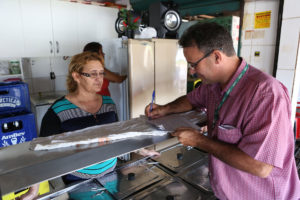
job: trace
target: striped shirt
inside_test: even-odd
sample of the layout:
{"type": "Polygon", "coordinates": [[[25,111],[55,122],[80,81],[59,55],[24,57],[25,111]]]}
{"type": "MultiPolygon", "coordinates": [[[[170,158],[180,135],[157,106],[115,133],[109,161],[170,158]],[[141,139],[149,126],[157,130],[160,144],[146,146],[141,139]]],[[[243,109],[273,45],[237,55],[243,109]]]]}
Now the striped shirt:
{"type": "MultiPolygon", "coordinates": [[[[111,97],[107,96],[102,96],[103,103],[101,107],[97,113],[92,114],[83,110],[68,100],[64,96],[53,103],[46,113],[42,121],[40,136],[43,137],[58,134],[65,132],[77,130],[92,126],[105,124],[114,122],[118,121],[116,107],[111,97]]],[[[85,178],[98,177],[103,175],[113,170],[117,162],[117,158],[113,158],[103,162],[77,171],[72,174],[81,178],[85,178]]]]}
{"type": "Polygon", "coordinates": [[[207,85],[203,84],[198,88],[188,94],[188,99],[193,106],[203,108],[207,108],[208,130],[209,137],[231,144],[235,144],[238,148],[253,158],[260,161],[275,166],[269,176],[265,178],[261,178],[250,174],[232,167],[223,162],[214,156],[210,156],[210,181],[215,194],[219,199],[266,200],[289,200],[300,199],[300,184],[295,163],[294,154],[294,139],[291,120],[291,105],[287,89],[278,81],[274,78],[262,72],[251,66],[229,95],[219,112],[219,118],[214,129],[212,127],[215,109],[219,104],[224,94],[246,65],[246,61],[242,60],[241,64],[226,87],[222,91],[219,84],[207,85]]]}

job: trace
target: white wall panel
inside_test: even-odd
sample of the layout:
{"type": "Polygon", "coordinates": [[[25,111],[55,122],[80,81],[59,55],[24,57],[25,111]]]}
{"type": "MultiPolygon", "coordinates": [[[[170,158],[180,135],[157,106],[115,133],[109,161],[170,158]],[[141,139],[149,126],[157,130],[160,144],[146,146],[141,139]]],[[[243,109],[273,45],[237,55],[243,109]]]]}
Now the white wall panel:
{"type": "Polygon", "coordinates": [[[54,87],[55,91],[65,91],[67,90],[66,85],[66,76],[56,76],[56,79],[54,81],[54,87]]]}
{"type": "Polygon", "coordinates": [[[285,0],[284,2],[283,19],[290,18],[300,17],[300,1],[298,0],[285,0]]]}
{"type": "Polygon", "coordinates": [[[274,45],[276,44],[277,26],[278,17],[279,1],[275,0],[276,1],[256,1],[255,9],[255,13],[269,11],[271,11],[271,21],[270,28],[255,29],[254,35],[252,43],[254,45],[274,45]]]}
{"type": "Polygon", "coordinates": [[[298,44],[297,42],[299,37],[300,27],[300,18],[295,18],[293,19],[283,20],[282,23],[279,52],[278,65],[279,66],[295,66],[297,49],[298,44]]]}
{"type": "Polygon", "coordinates": [[[50,65],[50,58],[46,57],[42,57],[38,58],[32,58],[31,61],[31,66],[32,78],[41,77],[45,77],[49,78],[50,76],[50,70],[51,72],[50,65]]]}
{"type": "Polygon", "coordinates": [[[240,53],[241,57],[243,57],[246,61],[248,63],[252,65],[254,64],[251,63],[251,59],[252,55],[251,52],[252,46],[250,45],[244,45],[241,47],[241,51],[240,53]]]}
{"type": "Polygon", "coordinates": [[[294,71],[295,70],[288,70],[278,69],[277,72],[276,79],[277,79],[284,84],[287,88],[289,92],[289,93],[291,97],[293,85],[294,71]]]}
{"type": "Polygon", "coordinates": [[[273,71],[274,63],[275,45],[273,46],[269,45],[265,46],[261,46],[253,45],[251,51],[251,63],[253,66],[270,75],[272,75],[273,71]],[[255,52],[259,52],[260,55],[259,56],[255,56],[255,52]]]}

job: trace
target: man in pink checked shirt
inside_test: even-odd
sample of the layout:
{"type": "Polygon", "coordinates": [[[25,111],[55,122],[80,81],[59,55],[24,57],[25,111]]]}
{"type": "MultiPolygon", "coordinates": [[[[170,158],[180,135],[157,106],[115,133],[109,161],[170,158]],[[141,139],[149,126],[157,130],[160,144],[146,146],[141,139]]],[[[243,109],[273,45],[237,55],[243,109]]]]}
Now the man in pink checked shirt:
{"type": "Polygon", "coordinates": [[[300,184],[297,172],[294,155],[294,139],[291,120],[291,108],[289,96],[286,88],[277,80],[246,63],[246,61],[236,55],[230,34],[221,26],[214,23],[200,23],[191,27],[184,33],[179,42],[184,49],[184,54],[189,65],[202,80],[203,84],[185,96],[179,98],[172,102],[165,105],[153,104],[152,113],[147,105],[145,112],[148,117],[157,118],[168,114],[188,111],[194,108],[207,108],[208,137],[191,128],[181,128],[172,134],[184,145],[197,147],[209,153],[210,182],[216,197],[223,200],[227,199],[234,200],[293,200],[300,199],[300,184]]]}

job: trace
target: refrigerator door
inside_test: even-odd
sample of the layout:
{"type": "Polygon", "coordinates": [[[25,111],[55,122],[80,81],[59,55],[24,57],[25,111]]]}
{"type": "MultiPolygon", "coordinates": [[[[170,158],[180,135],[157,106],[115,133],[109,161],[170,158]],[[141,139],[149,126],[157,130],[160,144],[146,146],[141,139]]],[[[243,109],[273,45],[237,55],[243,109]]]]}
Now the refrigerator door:
{"type": "Polygon", "coordinates": [[[181,96],[186,94],[187,82],[187,63],[183,54],[183,49],[178,46],[178,40],[172,39],[152,39],[155,45],[155,93],[156,91],[155,103],[160,104],[165,104],[172,101],[181,96]]]}
{"type": "MultiPolygon", "coordinates": [[[[127,45],[124,45],[122,39],[120,38],[116,38],[118,39],[105,40],[101,41],[105,55],[105,67],[111,71],[123,75],[128,75],[127,45]]],[[[110,89],[111,96],[116,105],[118,113],[118,116],[120,121],[126,120],[130,119],[128,118],[127,87],[127,78],[125,81],[121,83],[122,84],[110,82],[109,87],[109,91],[110,89]]]]}
{"type": "Polygon", "coordinates": [[[128,39],[128,50],[129,72],[129,112],[130,118],[134,118],[144,114],[144,110],[147,104],[151,103],[152,94],[154,87],[154,43],[148,40],[136,40],[128,39]]]}

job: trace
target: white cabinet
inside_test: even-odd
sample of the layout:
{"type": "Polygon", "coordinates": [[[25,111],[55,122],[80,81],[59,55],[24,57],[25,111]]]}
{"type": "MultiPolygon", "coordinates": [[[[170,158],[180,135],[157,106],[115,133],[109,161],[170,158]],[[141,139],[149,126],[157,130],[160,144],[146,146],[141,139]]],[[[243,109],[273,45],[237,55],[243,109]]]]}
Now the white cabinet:
{"type": "Polygon", "coordinates": [[[23,55],[25,57],[41,57],[46,56],[53,55],[54,51],[54,44],[52,31],[51,8],[51,0],[21,0],[21,11],[22,15],[23,25],[24,45],[26,50],[23,55]]]}
{"type": "Polygon", "coordinates": [[[117,18],[118,9],[90,5],[78,4],[79,11],[78,16],[78,33],[79,37],[78,39],[79,47],[82,51],[85,45],[90,42],[102,42],[106,39],[117,38],[117,33],[114,28],[115,22],[117,18]]]}
{"type": "Polygon", "coordinates": [[[100,34],[99,23],[97,19],[101,19],[100,16],[99,6],[95,6],[87,5],[81,4],[83,5],[78,6],[78,31],[79,47],[82,51],[84,46],[88,43],[97,41],[96,42],[100,40],[100,34]]]}
{"type": "Polygon", "coordinates": [[[98,26],[101,40],[104,40],[118,37],[118,35],[115,29],[115,22],[117,18],[118,13],[118,9],[114,8],[104,7],[100,7],[99,5],[98,9],[99,15],[95,22],[98,26]]]}
{"type": "Polygon", "coordinates": [[[0,16],[0,57],[20,57],[22,54],[24,50],[23,42],[22,29],[22,25],[20,9],[19,0],[0,0],[0,9],[1,7],[0,16]]]}
{"type": "Polygon", "coordinates": [[[24,43],[26,51],[24,52],[23,56],[28,57],[57,56],[64,56],[73,55],[78,52],[77,17],[77,4],[63,1],[51,0],[21,0],[21,7],[23,23],[24,43]]]}
{"type": "Polygon", "coordinates": [[[72,3],[65,1],[52,0],[52,15],[53,35],[53,39],[55,50],[54,54],[57,56],[72,56],[80,52],[78,44],[78,29],[77,25],[78,17],[78,3],[72,3]]]}
{"type": "Polygon", "coordinates": [[[68,1],[54,0],[0,0],[0,6],[1,10],[0,15],[0,57],[42,57],[65,56],[71,56],[81,52],[85,44],[89,42],[96,41],[101,42],[107,39],[116,38],[117,34],[114,28],[115,21],[117,17],[118,9],[78,3],[73,3],[68,1]]]}

